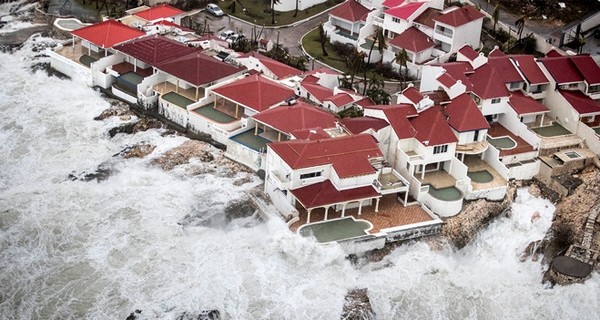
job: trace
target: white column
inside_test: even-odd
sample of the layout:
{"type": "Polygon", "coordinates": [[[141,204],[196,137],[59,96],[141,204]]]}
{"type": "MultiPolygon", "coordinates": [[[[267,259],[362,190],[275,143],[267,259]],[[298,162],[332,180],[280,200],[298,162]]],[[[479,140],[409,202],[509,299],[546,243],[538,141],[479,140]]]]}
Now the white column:
{"type": "Polygon", "coordinates": [[[409,192],[408,189],[405,193],[404,206],[405,208],[407,205],[407,201],[409,192]]]}
{"type": "Polygon", "coordinates": [[[377,214],[379,207],[379,203],[381,198],[376,198],[376,202],[375,211],[377,214]]]}
{"type": "Polygon", "coordinates": [[[307,224],[310,223],[310,217],[312,209],[308,209],[307,212],[307,224]]]}
{"type": "Polygon", "coordinates": [[[361,215],[362,213],[362,201],[359,201],[359,204],[358,215],[361,215]]]}
{"type": "Polygon", "coordinates": [[[344,203],[342,206],[342,210],[341,217],[345,217],[345,211],[347,203],[344,203]]]}
{"type": "Polygon", "coordinates": [[[137,60],[138,59],[134,58],[134,72],[137,72],[137,60]]]}
{"type": "Polygon", "coordinates": [[[328,212],[329,206],[325,207],[325,213],[324,220],[327,221],[328,219],[328,212]]]}

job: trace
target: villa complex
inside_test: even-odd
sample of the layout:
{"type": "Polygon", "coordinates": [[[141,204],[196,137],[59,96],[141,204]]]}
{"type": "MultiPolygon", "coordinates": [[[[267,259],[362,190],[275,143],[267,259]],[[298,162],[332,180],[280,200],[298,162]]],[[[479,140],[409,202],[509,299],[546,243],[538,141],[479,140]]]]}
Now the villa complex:
{"type": "Polygon", "coordinates": [[[471,7],[442,9],[442,1],[416,1],[387,0],[382,3],[349,0],[331,12],[327,27],[332,41],[345,40],[364,50],[376,27],[382,27],[391,44],[376,60],[391,61],[399,49],[409,52],[412,70],[421,76],[420,87],[409,86],[395,95],[391,105],[377,105],[357,92],[340,87],[340,74],[328,68],[303,72],[255,52],[245,54],[234,52],[221,40],[211,37],[200,37],[177,24],[183,13],[167,5],[133,10],[121,20],[109,20],[73,31],[72,42],[49,52],[54,69],[110,91],[113,95],[147,110],[153,110],[191,132],[208,134],[226,147],[226,155],[256,171],[265,170],[264,190],[293,231],[313,234],[322,242],[353,238],[352,246],[378,247],[387,241],[407,239],[437,232],[442,224],[440,217],[449,217],[461,212],[463,201],[478,199],[503,200],[510,179],[530,179],[538,174],[545,180],[585,163],[600,154],[600,68],[591,57],[562,55],[555,51],[540,59],[530,55],[507,55],[496,49],[486,56],[476,51],[483,14],[471,7]],[[340,119],[337,113],[348,108],[363,110],[363,116],[340,119]],[[457,53],[456,62],[443,62],[451,51],[457,53]],[[337,229],[337,236],[321,230],[328,227],[337,229]]]}

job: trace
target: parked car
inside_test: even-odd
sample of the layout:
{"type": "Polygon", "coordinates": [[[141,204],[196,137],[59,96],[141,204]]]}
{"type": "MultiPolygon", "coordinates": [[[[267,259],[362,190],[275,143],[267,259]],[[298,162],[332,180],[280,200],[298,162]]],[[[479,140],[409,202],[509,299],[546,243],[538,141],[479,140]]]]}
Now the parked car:
{"type": "Polygon", "coordinates": [[[233,30],[227,30],[222,32],[221,32],[218,37],[218,38],[222,40],[226,40],[233,35],[236,34],[233,30]]]}
{"type": "Polygon", "coordinates": [[[234,34],[232,35],[225,40],[230,44],[233,44],[238,42],[245,38],[246,37],[242,34],[234,34]]]}
{"type": "Polygon", "coordinates": [[[206,11],[214,16],[219,17],[224,15],[224,13],[218,5],[210,3],[206,7],[206,11]]]}

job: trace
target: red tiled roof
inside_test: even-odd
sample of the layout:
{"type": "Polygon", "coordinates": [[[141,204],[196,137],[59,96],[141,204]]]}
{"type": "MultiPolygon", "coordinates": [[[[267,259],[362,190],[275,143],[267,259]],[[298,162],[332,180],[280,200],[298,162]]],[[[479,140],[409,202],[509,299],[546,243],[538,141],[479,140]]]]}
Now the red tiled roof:
{"type": "Polygon", "coordinates": [[[167,4],[160,4],[146,10],[135,13],[135,15],[148,21],[151,21],[163,18],[168,18],[184,13],[184,11],[178,9],[171,6],[167,4]]]}
{"type": "Polygon", "coordinates": [[[323,74],[334,75],[341,75],[339,72],[329,68],[324,67],[320,67],[322,68],[319,68],[311,70],[304,72],[304,75],[308,76],[309,75],[314,75],[319,73],[323,74]]]}
{"type": "Polygon", "coordinates": [[[300,188],[294,190],[290,190],[294,196],[305,208],[310,209],[345,202],[380,197],[379,193],[371,185],[367,186],[344,190],[337,190],[330,180],[325,180],[325,181],[300,188]]]}
{"type": "Polygon", "coordinates": [[[549,83],[549,81],[536,62],[534,56],[530,55],[512,55],[511,58],[515,63],[523,75],[530,84],[544,84],[549,83]]]}
{"type": "Polygon", "coordinates": [[[212,57],[207,56],[199,51],[197,51],[156,65],[157,68],[175,77],[183,80],[195,86],[207,85],[213,82],[239,73],[245,69],[234,66],[220,61],[212,57]]]}
{"type": "Polygon", "coordinates": [[[239,104],[248,107],[257,112],[265,111],[272,106],[281,103],[294,94],[293,90],[280,84],[259,75],[252,75],[214,89],[213,92],[239,104]]]}
{"type": "Polygon", "coordinates": [[[505,83],[520,82],[524,81],[520,74],[517,70],[515,65],[511,61],[509,57],[504,55],[505,56],[493,57],[488,57],[488,64],[493,68],[495,68],[501,76],[505,83]]]}
{"type": "Polygon", "coordinates": [[[325,99],[325,101],[331,101],[335,106],[340,107],[347,105],[352,102],[353,102],[353,98],[348,94],[344,93],[339,93],[325,99]]]}
{"type": "Polygon", "coordinates": [[[145,35],[145,32],[130,27],[118,21],[110,19],[106,21],[88,26],[70,32],[75,36],[86,40],[101,48],[110,48],[116,45],[145,35]]]}
{"type": "Polygon", "coordinates": [[[440,15],[440,10],[431,7],[426,9],[423,13],[413,20],[416,23],[421,24],[427,26],[434,29],[435,23],[434,19],[440,15]]]}
{"type": "Polygon", "coordinates": [[[600,113],[600,101],[594,100],[577,90],[578,91],[559,90],[559,92],[571,105],[580,115],[589,114],[595,113],[596,114],[600,113]]]}
{"type": "Polygon", "coordinates": [[[517,91],[512,93],[511,97],[509,99],[508,103],[515,111],[518,115],[522,115],[538,113],[543,113],[548,111],[548,108],[546,106],[532,98],[523,94],[519,91],[517,91]]]}
{"type": "Polygon", "coordinates": [[[463,45],[459,50],[459,52],[471,61],[475,60],[478,56],[479,58],[479,53],[473,49],[470,45],[463,45]]]}
{"type": "Polygon", "coordinates": [[[584,80],[584,78],[571,61],[568,56],[560,56],[558,57],[550,57],[540,58],[539,60],[554,79],[558,84],[572,83],[576,82],[580,82],[584,80]]]}
{"type": "Polygon", "coordinates": [[[140,38],[115,46],[114,49],[150,65],[155,66],[158,64],[199,50],[198,48],[190,47],[183,44],[177,41],[156,34],[146,37],[140,38]]]}
{"type": "Polygon", "coordinates": [[[316,84],[318,81],[320,79],[313,75],[308,75],[302,79],[301,82],[303,84],[316,84]]]}
{"type": "Polygon", "coordinates": [[[406,1],[404,0],[385,0],[382,4],[383,7],[386,7],[391,8],[396,7],[401,5],[406,1]]]}
{"type": "Polygon", "coordinates": [[[355,101],[355,104],[364,108],[365,107],[370,106],[375,104],[375,103],[372,99],[368,97],[365,97],[357,101],[355,101]]]}
{"type": "Polygon", "coordinates": [[[376,171],[372,166],[369,159],[375,157],[381,157],[382,154],[373,137],[367,134],[360,134],[313,141],[299,140],[292,140],[284,142],[270,143],[269,147],[276,153],[293,169],[307,168],[326,165],[332,165],[337,174],[341,178],[345,178],[375,173],[376,171]]]}
{"type": "Polygon", "coordinates": [[[385,120],[377,118],[369,117],[356,117],[354,118],[345,118],[340,120],[341,124],[347,129],[354,134],[359,134],[365,132],[366,130],[373,129],[374,131],[378,131],[390,125],[385,120]]]}
{"type": "Polygon", "coordinates": [[[194,30],[187,28],[170,21],[166,20],[162,20],[155,23],[153,24],[157,25],[161,25],[168,26],[180,29],[180,30],[188,32],[193,32],[194,30]]]}
{"type": "Polygon", "coordinates": [[[444,14],[442,14],[434,19],[436,21],[455,27],[463,25],[484,17],[484,14],[470,5],[466,5],[456,9],[444,14]]]}
{"type": "Polygon", "coordinates": [[[457,80],[452,77],[448,72],[443,72],[445,73],[440,74],[436,79],[443,85],[447,88],[451,88],[453,85],[457,83],[457,80]]]}
{"type": "Polygon", "coordinates": [[[405,20],[407,20],[418,10],[427,3],[423,2],[415,2],[413,3],[408,3],[404,5],[397,7],[393,7],[390,9],[384,10],[383,13],[386,14],[405,20]]]}
{"type": "Polygon", "coordinates": [[[303,82],[302,87],[319,101],[322,102],[327,98],[332,96],[333,94],[333,90],[315,83],[304,83],[303,82]]]}
{"type": "Polygon", "coordinates": [[[400,34],[394,37],[390,42],[390,44],[397,47],[406,49],[406,50],[411,52],[418,53],[435,46],[433,40],[424,33],[414,27],[410,27],[400,34]]]}
{"type": "Polygon", "coordinates": [[[321,128],[313,128],[309,129],[305,129],[295,130],[289,133],[297,139],[302,140],[315,140],[326,139],[331,138],[331,136],[321,128]]]}
{"type": "Polygon", "coordinates": [[[409,117],[413,117],[419,115],[413,105],[406,104],[402,104],[398,105],[377,105],[366,107],[368,109],[382,110],[389,123],[399,139],[406,139],[415,137],[417,133],[409,121],[409,117]]]}
{"type": "Polygon", "coordinates": [[[445,118],[438,108],[432,107],[421,112],[418,117],[410,118],[409,120],[411,124],[417,132],[415,138],[425,145],[430,146],[440,145],[457,142],[458,141],[445,118]]]}
{"type": "Polygon", "coordinates": [[[408,99],[415,104],[419,103],[424,97],[415,87],[409,87],[400,93],[408,99]]]}
{"type": "Polygon", "coordinates": [[[472,131],[482,129],[489,129],[490,125],[489,124],[479,109],[477,105],[469,95],[464,93],[452,100],[452,102],[444,107],[444,111],[448,117],[448,124],[458,132],[472,131]]]}
{"type": "Polygon", "coordinates": [[[263,55],[255,51],[245,54],[240,57],[248,57],[250,56],[255,58],[258,60],[279,79],[283,79],[292,76],[299,75],[303,72],[301,70],[294,68],[278,61],[263,55]]]}
{"type": "Polygon", "coordinates": [[[563,55],[555,49],[552,49],[548,51],[545,56],[548,57],[562,57],[563,55]]]}
{"type": "Polygon", "coordinates": [[[504,83],[497,80],[503,78],[496,68],[494,68],[489,65],[484,65],[476,70],[475,73],[470,76],[469,79],[473,86],[473,92],[482,99],[487,99],[503,97],[509,97],[510,94],[504,83]]]}
{"type": "Polygon", "coordinates": [[[593,85],[600,84],[600,68],[591,56],[585,55],[574,56],[570,57],[571,60],[576,67],[583,76],[585,80],[588,84],[593,85]]]}
{"type": "Polygon", "coordinates": [[[364,21],[366,16],[370,11],[370,10],[366,8],[354,0],[348,0],[334,9],[330,13],[332,16],[346,20],[351,22],[364,21]]]}
{"type": "Polygon", "coordinates": [[[330,113],[302,101],[298,101],[297,104],[290,106],[285,105],[272,108],[252,117],[257,121],[272,127],[279,131],[287,134],[299,130],[317,128],[331,128],[336,126],[336,118],[330,113]]]}
{"type": "Polygon", "coordinates": [[[488,57],[505,57],[506,55],[505,53],[501,51],[498,47],[494,47],[496,48],[492,49],[488,55],[488,57]]]}
{"type": "Polygon", "coordinates": [[[473,73],[473,69],[470,63],[466,62],[452,62],[450,63],[446,63],[439,65],[450,75],[457,80],[461,80],[462,84],[466,85],[466,91],[473,91],[473,86],[467,75],[473,73]]]}

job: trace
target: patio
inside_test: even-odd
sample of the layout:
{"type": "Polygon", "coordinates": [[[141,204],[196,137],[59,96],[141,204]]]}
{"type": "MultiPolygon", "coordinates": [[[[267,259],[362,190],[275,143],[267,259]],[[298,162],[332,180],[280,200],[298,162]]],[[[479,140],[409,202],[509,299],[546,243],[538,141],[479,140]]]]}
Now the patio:
{"type": "Polygon", "coordinates": [[[162,95],[169,92],[174,92],[182,96],[195,102],[204,97],[204,88],[194,88],[184,89],[170,82],[166,81],[153,86],[153,90],[159,94],[162,95]]]}
{"type": "Polygon", "coordinates": [[[474,190],[480,190],[501,187],[507,185],[507,181],[492,167],[487,163],[477,156],[467,156],[464,160],[464,164],[468,167],[468,171],[473,177],[473,173],[486,172],[490,174],[492,178],[492,181],[483,182],[484,180],[479,181],[481,182],[475,181],[478,178],[476,174],[474,179],[472,178],[471,184],[474,190]]]}
{"type": "Polygon", "coordinates": [[[555,122],[554,121],[551,125],[547,126],[539,127],[530,129],[532,130],[537,134],[542,137],[553,137],[569,135],[572,133],[566,129],[559,124],[555,122]]]}
{"type": "Polygon", "coordinates": [[[190,105],[194,103],[194,101],[183,96],[175,92],[171,91],[161,96],[161,99],[165,100],[182,108],[185,109],[190,105]]]}
{"type": "MultiPolygon", "coordinates": [[[[251,149],[260,152],[266,152],[266,144],[272,142],[255,134],[255,130],[249,130],[234,136],[230,137],[230,139],[251,149]]],[[[263,130],[258,130],[260,135],[263,130]]]]}
{"type": "MultiPolygon", "coordinates": [[[[81,45],[81,42],[75,42],[74,46],[72,43],[64,45],[62,49],[58,50],[55,49],[55,52],[73,61],[85,66],[89,67],[89,64],[105,56],[104,52],[99,53],[89,50],[81,45]]],[[[112,55],[109,52],[108,55],[112,55]]]]}
{"type": "Polygon", "coordinates": [[[423,185],[427,184],[432,186],[437,189],[447,188],[448,187],[452,187],[456,185],[456,179],[447,172],[443,170],[439,170],[435,171],[425,172],[424,178],[421,178],[421,173],[416,173],[415,177],[423,185]]]}
{"type": "Polygon", "coordinates": [[[144,78],[152,75],[153,73],[152,68],[142,69],[144,68],[136,67],[130,63],[126,62],[122,62],[109,67],[120,75],[125,74],[130,72],[134,72],[144,78]]]}
{"type": "Polygon", "coordinates": [[[534,147],[529,144],[524,140],[520,137],[515,135],[510,131],[497,122],[495,122],[490,125],[492,127],[488,130],[488,134],[492,139],[496,139],[502,137],[510,137],[516,144],[515,148],[504,150],[500,150],[500,157],[535,151],[534,147]]]}
{"type": "Polygon", "coordinates": [[[191,111],[218,123],[229,123],[238,120],[233,117],[214,108],[213,103],[208,104],[192,110],[191,111]]]}
{"type": "MultiPolygon", "coordinates": [[[[379,204],[379,212],[374,212],[375,208],[374,205],[362,207],[362,214],[358,216],[358,208],[346,209],[345,216],[351,216],[358,220],[360,219],[368,221],[374,226],[369,232],[371,234],[376,233],[383,229],[419,223],[433,220],[429,214],[422,209],[420,205],[412,205],[405,207],[397,200],[395,194],[390,194],[382,197],[379,204]]],[[[305,225],[307,220],[307,211],[298,203],[297,208],[299,212],[299,220],[290,226],[290,229],[295,232],[303,225],[305,225]]],[[[311,223],[319,221],[324,221],[325,212],[324,208],[319,208],[311,210],[311,223]]],[[[341,218],[341,211],[328,210],[328,220],[341,218]]]]}

